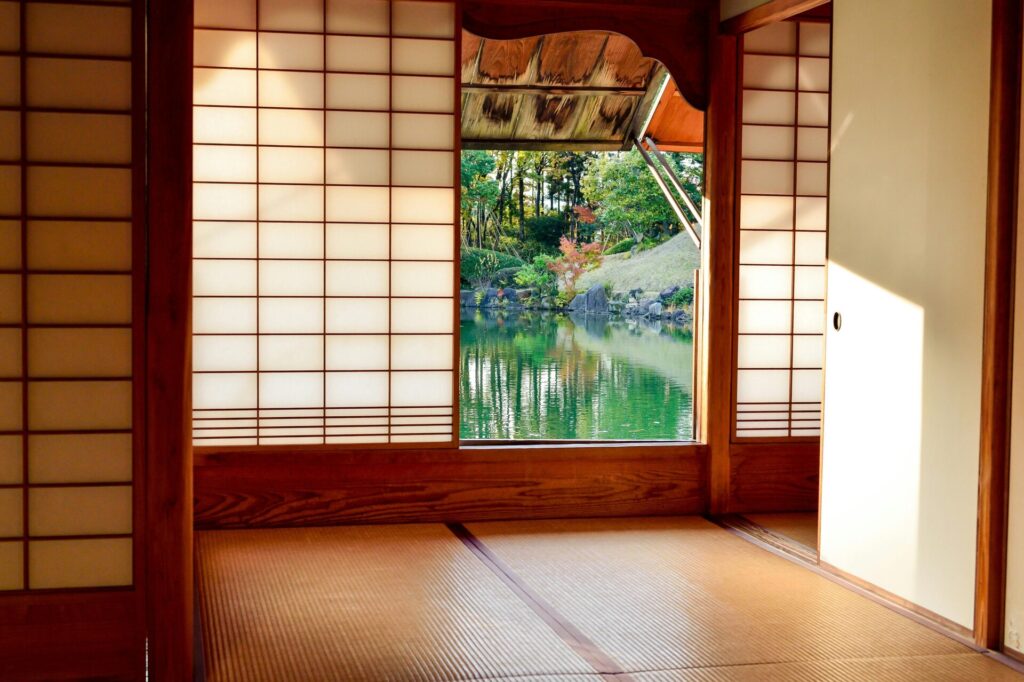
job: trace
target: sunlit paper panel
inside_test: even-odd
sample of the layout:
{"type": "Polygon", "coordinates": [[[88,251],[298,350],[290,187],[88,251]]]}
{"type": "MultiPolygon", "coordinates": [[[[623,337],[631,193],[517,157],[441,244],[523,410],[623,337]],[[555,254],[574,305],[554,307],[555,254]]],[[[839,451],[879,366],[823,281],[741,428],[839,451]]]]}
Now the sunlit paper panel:
{"type": "Polygon", "coordinates": [[[768,264],[787,265],[793,260],[793,236],[792,232],[770,231],[754,231],[742,230],[740,236],[740,264],[768,264]]]}
{"type": "Polygon", "coordinates": [[[789,160],[793,159],[794,147],[794,130],[793,127],[744,125],[742,131],[743,157],[747,159],[766,159],[789,160]]]}
{"type": "Polygon", "coordinates": [[[805,161],[828,161],[829,151],[828,129],[802,127],[797,129],[797,159],[805,161]]]}
{"type": "MultiPolygon", "coordinates": [[[[197,439],[204,443],[263,443],[384,442],[391,438],[417,438],[417,434],[388,426],[386,412],[392,408],[392,353],[408,353],[408,345],[393,346],[387,334],[414,333],[430,351],[408,370],[448,371],[451,384],[454,275],[454,129],[455,17],[452,3],[407,3],[392,14],[390,3],[367,0],[260,0],[258,12],[240,0],[214,6],[204,1],[196,10],[195,66],[197,70],[196,145],[195,192],[195,300],[194,308],[196,392],[209,412],[195,423],[197,439]],[[384,422],[360,426],[365,432],[329,430],[324,406],[337,410],[383,410],[384,422]],[[218,414],[259,406],[259,420],[233,432],[218,414]],[[231,35],[217,29],[256,27],[265,32],[231,35]]],[[[423,439],[452,438],[450,387],[446,423],[428,425],[423,439]]]]}
{"type": "Polygon", "coordinates": [[[829,89],[830,68],[828,59],[801,58],[799,64],[798,78],[799,82],[799,89],[805,91],[827,92],[829,89]]]}
{"type": "Polygon", "coordinates": [[[395,335],[391,337],[391,362],[394,369],[404,370],[421,369],[451,369],[453,360],[453,340],[451,335],[395,335]]]}
{"type": "Polygon", "coordinates": [[[740,265],[739,293],[740,299],[791,299],[793,292],[793,275],[792,268],[784,266],[764,266],[740,265]]]}
{"type": "Polygon", "coordinates": [[[788,92],[777,92],[753,90],[745,90],[743,94],[742,113],[743,123],[760,124],[793,125],[795,121],[796,111],[796,97],[794,93],[788,92]]]}
{"type": "Polygon", "coordinates": [[[737,374],[737,401],[745,403],[757,403],[762,402],[789,401],[789,386],[790,370],[782,370],[740,369],[737,374]]]}
{"type": "Polygon", "coordinates": [[[755,55],[748,54],[744,57],[743,70],[743,84],[745,88],[752,88],[776,90],[794,90],[796,81],[797,66],[795,57],[755,55]]]}
{"type": "Polygon", "coordinates": [[[827,57],[830,55],[830,32],[831,28],[829,24],[800,23],[800,41],[799,50],[801,55],[827,57]]]}
{"type": "Polygon", "coordinates": [[[737,366],[741,368],[783,368],[789,366],[791,349],[790,344],[791,338],[787,335],[741,335],[738,340],[737,357],[737,366]]]}

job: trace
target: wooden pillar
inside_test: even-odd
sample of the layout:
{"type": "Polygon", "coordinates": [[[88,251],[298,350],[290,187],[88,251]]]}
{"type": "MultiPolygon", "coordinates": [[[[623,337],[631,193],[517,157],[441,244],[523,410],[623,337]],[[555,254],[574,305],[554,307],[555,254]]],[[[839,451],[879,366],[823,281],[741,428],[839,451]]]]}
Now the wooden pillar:
{"type": "Polygon", "coordinates": [[[192,453],[189,429],[191,408],[190,355],[191,266],[192,2],[180,0],[150,0],[147,26],[148,36],[148,234],[149,273],[146,319],[146,407],[148,426],[146,461],[146,546],[147,624],[149,643],[149,679],[159,682],[178,682],[192,679],[193,658],[192,453]]]}
{"type": "Polygon", "coordinates": [[[1022,0],[993,0],[989,154],[986,231],[986,262],[984,300],[978,531],[974,638],[980,646],[997,649],[1002,647],[1006,570],[1007,512],[1013,340],[1014,286],[1020,136],[1022,0]]]}
{"type": "Polygon", "coordinates": [[[712,33],[710,55],[710,102],[707,118],[706,147],[707,197],[710,206],[702,244],[703,288],[701,293],[705,335],[702,340],[704,405],[701,412],[700,437],[708,444],[709,512],[718,514],[728,512],[730,488],[730,452],[731,430],[735,291],[734,282],[737,161],[738,64],[737,37],[719,34],[717,28],[712,33]]]}

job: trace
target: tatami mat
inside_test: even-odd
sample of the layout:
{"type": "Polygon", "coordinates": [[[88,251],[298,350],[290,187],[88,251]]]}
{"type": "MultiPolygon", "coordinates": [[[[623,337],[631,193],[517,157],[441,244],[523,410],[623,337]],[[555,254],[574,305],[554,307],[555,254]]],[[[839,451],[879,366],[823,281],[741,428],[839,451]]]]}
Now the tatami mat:
{"type": "Polygon", "coordinates": [[[690,518],[551,521],[471,524],[467,527],[526,583],[627,671],[747,665],[768,663],[961,654],[970,652],[966,647],[784,559],[775,556],[702,519],[690,518]]]}
{"type": "Polygon", "coordinates": [[[779,513],[747,514],[743,515],[749,520],[775,534],[783,536],[816,551],[818,542],[818,523],[817,514],[813,512],[806,513],[779,513]]]}
{"type": "Polygon", "coordinates": [[[574,673],[586,676],[575,678],[558,677],[559,682],[584,682],[594,671],[565,646],[558,637],[442,525],[429,525],[201,532],[198,536],[206,670],[208,682],[279,682],[492,679],[574,673]]]}
{"type": "Polygon", "coordinates": [[[435,525],[199,532],[198,536],[206,678],[212,682],[508,680],[519,682],[691,682],[1024,680],[1011,669],[796,564],[776,556],[701,518],[684,518],[470,523],[468,530],[435,525]],[[619,675],[595,675],[601,668],[619,675]]]}

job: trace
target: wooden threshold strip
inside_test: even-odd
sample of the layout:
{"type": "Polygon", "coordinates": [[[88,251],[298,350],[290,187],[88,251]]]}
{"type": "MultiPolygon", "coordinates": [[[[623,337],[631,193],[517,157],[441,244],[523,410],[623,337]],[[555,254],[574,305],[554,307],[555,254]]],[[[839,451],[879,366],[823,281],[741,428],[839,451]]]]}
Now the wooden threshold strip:
{"type": "Polygon", "coordinates": [[[506,564],[499,558],[478,538],[461,523],[448,523],[447,527],[471,552],[564,641],[567,646],[605,679],[620,682],[634,682],[633,678],[625,672],[623,666],[606,654],[577,628],[534,591],[506,564]]]}

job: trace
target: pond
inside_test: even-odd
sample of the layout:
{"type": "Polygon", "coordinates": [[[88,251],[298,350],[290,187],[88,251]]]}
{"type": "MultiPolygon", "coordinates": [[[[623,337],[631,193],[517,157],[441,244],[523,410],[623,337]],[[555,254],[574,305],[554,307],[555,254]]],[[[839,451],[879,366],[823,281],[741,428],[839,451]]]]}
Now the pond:
{"type": "Polygon", "coordinates": [[[464,308],[461,323],[460,431],[462,439],[692,440],[692,338],[687,330],[659,321],[627,320],[604,316],[570,317],[562,314],[529,311],[508,313],[464,308]]]}

